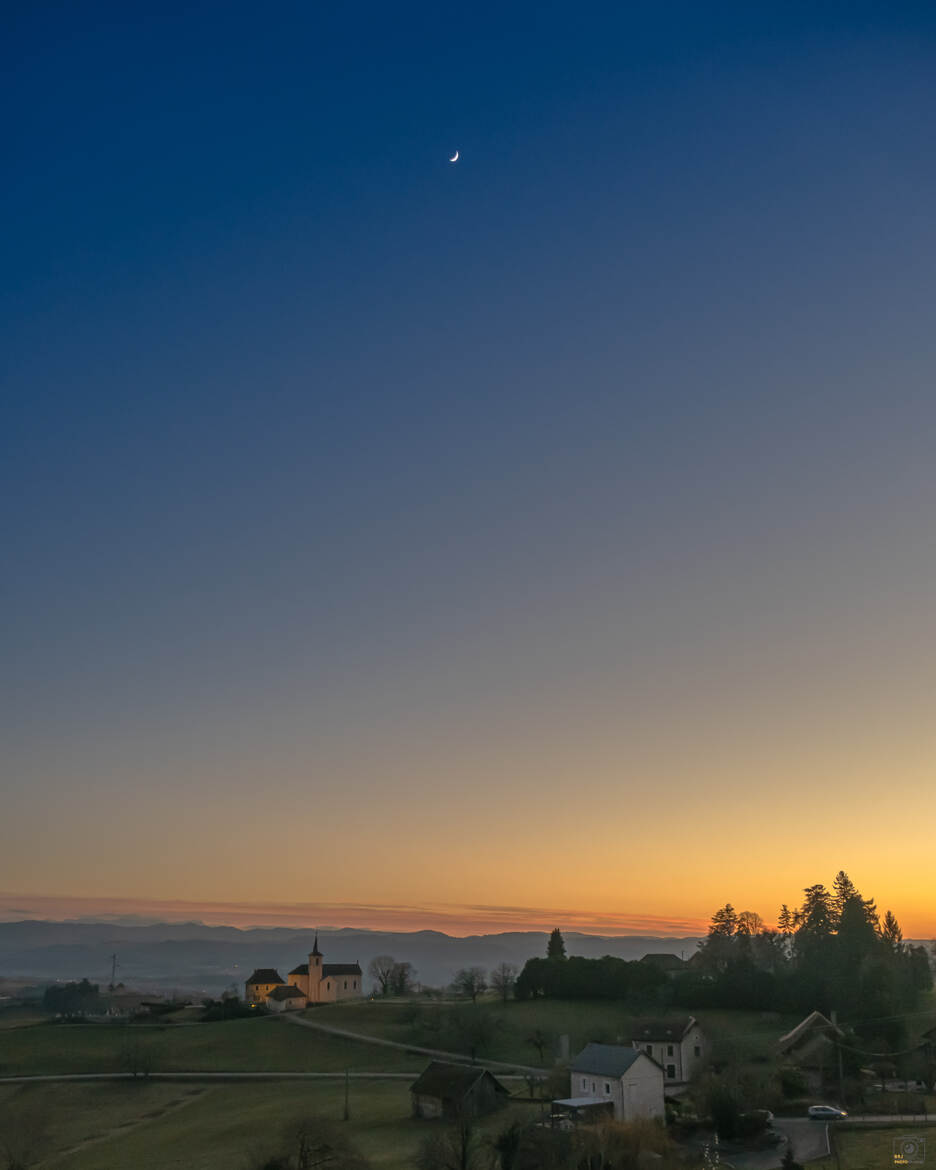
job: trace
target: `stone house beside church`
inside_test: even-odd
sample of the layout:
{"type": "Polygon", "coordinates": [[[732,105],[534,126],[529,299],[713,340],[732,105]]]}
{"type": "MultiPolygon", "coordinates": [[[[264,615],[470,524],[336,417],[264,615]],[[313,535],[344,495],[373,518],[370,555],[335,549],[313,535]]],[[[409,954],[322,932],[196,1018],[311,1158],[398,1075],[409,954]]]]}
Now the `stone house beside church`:
{"type": "Polygon", "coordinates": [[[312,1005],[359,997],[363,994],[363,974],[359,964],[324,964],[316,933],[312,951],[308,954],[308,961],[291,970],[285,982],[274,968],[257,969],[245,982],[245,997],[248,1003],[261,1004],[277,1011],[298,1010],[312,1005]]]}

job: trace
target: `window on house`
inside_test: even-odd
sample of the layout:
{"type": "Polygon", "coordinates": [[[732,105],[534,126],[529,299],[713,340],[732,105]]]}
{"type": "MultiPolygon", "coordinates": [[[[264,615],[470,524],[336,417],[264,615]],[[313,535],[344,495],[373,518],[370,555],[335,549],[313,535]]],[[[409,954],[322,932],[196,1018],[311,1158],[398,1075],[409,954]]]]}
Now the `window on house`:
{"type": "Polygon", "coordinates": [[[581,1081],[581,1087],[584,1091],[586,1088],[586,1079],[583,1077],[581,1081]]]}
{"type": "Polygon", "coordinates": [[[345,980],[343,984],[343,989],[347,990],[347,980],[345,980]]]}
{"type": "Polygon", "coordinates": [[[694,1048],[694,1053],[695,1057],[701,1057],[702,1053],[701,1046],[696,1045],[694,1048]]]}
{"type": "Polygon", "coordinates": [[[667,1048],[667,1055],[669,1056],[673,1056],[674,1054],[674,1049],[673,1045],[668,1045],[667,1048]]]}
{"type": "Polygon", "coordinates": [[[595,1082],[591,1082],[591,1092],[594,1093],[595,1091],[595,1082]]]}
{"type": "Polygon", "coordinates": [[[605,1094],[610,1094],[611,1089],[610,1087],[610,1083],[605,1082],[604,1086],[604,1090],[605,1094]]]}
{"type": "Polygon", "coordinates": [[[647,1054],[652,1056],[652,1045],[647,1045],[645,1046],[645,1050],[647,1054]]]}
{"type": "Polygon", "coordinates": [[[668,1064],[666,1067],[666,1077],[670,1079],[675,1079],[676,1073],[675,1064],[668,1064]]]}

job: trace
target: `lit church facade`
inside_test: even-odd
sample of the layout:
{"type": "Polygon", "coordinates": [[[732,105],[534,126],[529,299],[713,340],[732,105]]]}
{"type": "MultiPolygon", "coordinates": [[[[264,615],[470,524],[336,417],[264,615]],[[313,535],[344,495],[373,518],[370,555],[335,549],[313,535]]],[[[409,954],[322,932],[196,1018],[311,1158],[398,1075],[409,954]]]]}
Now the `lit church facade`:
{"type": "Polygon", "coordinates": [[[261,1004],[277,1011],[301,1009],[315,1004],[333,1002],[363,996],[363,975],[359,964],[324,964],[316,935],[312,951],[308,954],[308,961],[291,970],[285,982],[274,969],[257,969],[246,982],[246,1000],[250,1003],[261,1004]]]}

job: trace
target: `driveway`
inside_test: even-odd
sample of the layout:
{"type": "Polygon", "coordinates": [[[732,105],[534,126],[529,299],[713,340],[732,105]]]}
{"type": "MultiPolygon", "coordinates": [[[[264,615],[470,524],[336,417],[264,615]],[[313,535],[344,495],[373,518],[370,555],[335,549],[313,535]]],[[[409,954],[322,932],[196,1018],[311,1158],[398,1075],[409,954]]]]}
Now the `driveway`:
{"type": "Polygon", "coordinates": [[[730,1145],[722,1145],[719,1150],[720,1162],[728,1164],[738,1170],[775,1170],[780,1167],[788,1143],[792,1143],[794,1155],[797,1162],[804,1164],[829,1155],[828,1125],[805,1118],[777,1118],[774,1122],[774,1127],[787,1140],[775,1146],[754,1150],[738,1150],[730,1145]]]}

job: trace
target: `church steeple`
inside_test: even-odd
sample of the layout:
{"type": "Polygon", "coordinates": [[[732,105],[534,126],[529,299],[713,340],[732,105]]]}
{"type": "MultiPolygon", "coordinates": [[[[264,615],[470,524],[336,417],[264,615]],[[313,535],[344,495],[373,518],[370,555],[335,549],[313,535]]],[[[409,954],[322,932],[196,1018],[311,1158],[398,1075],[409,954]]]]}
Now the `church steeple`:
{"type": "Polygon", "coordinates": [[[315,932],[313,948],[311,953],[312,955],[321,956],[318,944],[318,936],[317,931],[315,932]]]}

